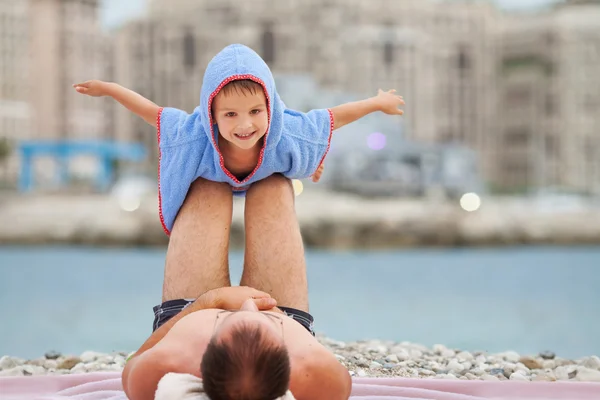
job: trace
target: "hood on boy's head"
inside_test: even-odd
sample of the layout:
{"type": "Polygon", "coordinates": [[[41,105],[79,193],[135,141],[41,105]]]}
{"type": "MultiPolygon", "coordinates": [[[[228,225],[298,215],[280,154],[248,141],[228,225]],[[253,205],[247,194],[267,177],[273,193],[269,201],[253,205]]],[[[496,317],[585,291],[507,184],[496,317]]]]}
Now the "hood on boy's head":
{"type": "MultiPolygon", "coordinates": [[[[211,114],[211,109],[214,98],[225,85],[234,80],[250,79],[262,85],[267,99],[269,115],[268,145],[276,144],[279,135],[271,129],[274,125],[280,127],[283,116],[284,106],[277,94],[273,76],[268,66],[256,52],[248,47],[240,44],[233,44],[226,47],[215,56],[208,64],[204,76],[200,101],[201,115],[205,131],[210,134],[214,123],[211,114]]],[[[215,129],[213,135],[217,134],[215,129]]]]}

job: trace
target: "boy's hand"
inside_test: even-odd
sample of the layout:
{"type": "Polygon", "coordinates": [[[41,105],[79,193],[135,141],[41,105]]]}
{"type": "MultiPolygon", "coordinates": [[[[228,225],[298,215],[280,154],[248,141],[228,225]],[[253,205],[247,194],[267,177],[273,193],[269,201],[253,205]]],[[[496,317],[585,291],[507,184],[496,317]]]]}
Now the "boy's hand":
{"type": "Polygon", "coordinates": [[[403,115],[404,111],[399,109],[398,107],[405,104],[402,96],[395,95],[396,90],[390,90],[385,92],[380,89],[379,88],[378,95],[374,98],[377,103],[379,110],[389,115],[403,115]]]}
{"type": "Polygon", "coordinates": [[[312,175],[312,181],[315,182],[315,183],[319,181],[323,172],[324,168],[324,164],[322,163],[318,168],[316,172],[312,175]]]}
{"type": "Polygon", "coordinates": [[[95,97],[107,96],[106,86],[107,86],[106,82],[101,81],[97,80],[91,80],[85,82],[73,85],[73,86],[77,92],[83,94],[95,97]]]}

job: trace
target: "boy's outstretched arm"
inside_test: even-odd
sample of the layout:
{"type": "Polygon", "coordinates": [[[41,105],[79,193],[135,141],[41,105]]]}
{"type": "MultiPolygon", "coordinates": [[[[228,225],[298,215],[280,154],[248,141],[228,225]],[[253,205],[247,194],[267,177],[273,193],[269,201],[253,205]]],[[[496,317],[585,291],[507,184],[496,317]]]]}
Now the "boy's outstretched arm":
{"type": "Polygon", "coordinates": [[[109,96],[113,98],[129,110],[137,115],[156,128],[157,117],[160,107],[151,101],[137,93],[121,86],[115,83],[107,82],[96,80],[92,80],[72,85],[78,93],[84,94],[95,97],[109,96]]]}
{"type": "Polygon", "coordinates": [[[402,97],[394,94],[397,91],[393,90],[385,92],[380,89],[377,96],[359,101],[347,103],[331,108],[334,118],[334,130],[338,129],[363,117],[373,112],[380,111],[390,115],[403,115],[404,112],[397,107],[405,104],[402,97]]]}

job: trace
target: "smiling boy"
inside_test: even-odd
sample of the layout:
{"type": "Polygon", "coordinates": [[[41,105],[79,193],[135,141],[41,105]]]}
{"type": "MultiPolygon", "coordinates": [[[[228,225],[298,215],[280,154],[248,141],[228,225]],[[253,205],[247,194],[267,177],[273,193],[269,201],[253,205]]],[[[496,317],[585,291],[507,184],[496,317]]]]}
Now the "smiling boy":
{"type": "Polygon", "coordinates": [[[92,96],[110,96],[157,129],[159,145],[159,204],[160,220],[168,236],[191,185],[198,178],[229,183],[234,194],[244,195],[251,184],[279,173],[289,179],[312,178],[315,182],[319,180],[323,169],[323,162],[328,152],[333,131],[376,111],[380,111],[390,115],[403,115],[399,108],[405,101],[392,90],[386,92],[379,90],[377,96],[327,109],[316,109],[306,113],[288,109],[278,95],[270,69],[257,53],[244,45],[234,44],[223,49],[209,62],[204,76],[199,106],[190,114],[178,109],[159,106],[140,95],[117,84],[94,80],[74,85],[77,92],[92,96]]]}

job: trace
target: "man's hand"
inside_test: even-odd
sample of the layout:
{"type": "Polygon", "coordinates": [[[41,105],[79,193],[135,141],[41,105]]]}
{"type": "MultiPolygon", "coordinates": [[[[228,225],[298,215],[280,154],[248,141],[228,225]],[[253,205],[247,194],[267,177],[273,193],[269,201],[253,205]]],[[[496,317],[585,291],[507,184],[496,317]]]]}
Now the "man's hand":
{"type": "Polygon", "coordinates": [[[107,83],[102,81],[96,80],[91,80],[84,82],[72,85],[77,92],[83,94],[88,95],[94,97],[101,97],[107,95],[107,83]]]}
{"type": "Polygon", "coordinates": [[[374,98],[379,108],[379,110],[389,115],[403,115],[404,111],[399,109],[398,107],[405,104],[402,96],[395,95],[396,90],[390,90],[385,92],[380,89],[379,88],[378,95],[374,98]]]}
{"type": "Polygon", "coordinates": [[[317,182],[319,181],[322,175],[324,168],[324,164],[322,163],[318,168],[316,172],[312,175],[312,181],[316,183],[317,182]]]}
{"type": "Polygon", "coordinates": [[[253,299],[259,310],[269,310],[275,307],[277,303],[275,299],[271,297],[268,293],[260,291],[250,287],[242,286],[238,286],[236,287],[223,287],[215,289],[205,293],[203,296],[209,296],[211,299],[211,303],[215,305],[216,308],[227,310],[238,310],[246,300],[253,299]]]}

